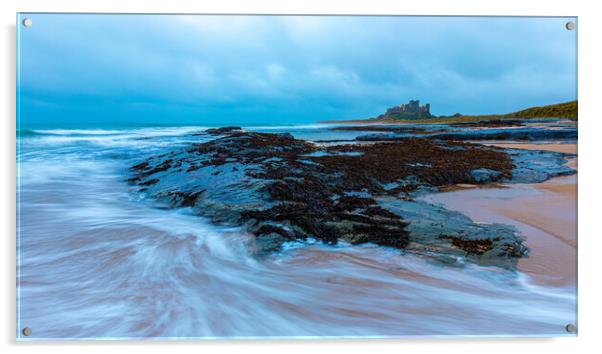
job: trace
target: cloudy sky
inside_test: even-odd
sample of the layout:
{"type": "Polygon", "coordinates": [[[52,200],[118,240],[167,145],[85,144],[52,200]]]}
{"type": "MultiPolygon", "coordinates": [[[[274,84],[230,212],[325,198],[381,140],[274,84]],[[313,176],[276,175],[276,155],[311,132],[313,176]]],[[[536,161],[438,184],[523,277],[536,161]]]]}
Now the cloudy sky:
{"type": "Polygon", "coordinates": [[[415,99],[430,103],[435,115],[497,113],[509,112],[531,106],[576,100],[576,31],[565,30],[566,18],[369,17],[204,16],[78,15],[30,14],[34,26],[27,28],[19,25],[19,45],[20,111],[22,124],[104,124],[118,123],[179,124],[273,124],[313,122],[321,120],[375,117],[390,106],[415,99]]]}

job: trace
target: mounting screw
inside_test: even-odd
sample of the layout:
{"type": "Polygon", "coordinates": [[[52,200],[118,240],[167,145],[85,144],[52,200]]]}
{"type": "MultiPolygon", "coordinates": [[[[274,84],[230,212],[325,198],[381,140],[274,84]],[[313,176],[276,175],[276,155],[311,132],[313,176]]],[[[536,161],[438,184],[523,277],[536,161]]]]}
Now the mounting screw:
{"type": "Polygon", "coordinates": [[[25,327],[24,329],[23,327],[22,334],[25,336],[29,336],[33,333],[32,332],[31,328],[27,327],[25,327]]]}
{"type": "Polygon", "coordinates": [[[22,22],[25,27],[31,27],[32,25],[32,20],[29,18],[24,18],[22,22]]]}
{"type": "Polygon", "coordinates": [[[576,328],[575,329],[575,325],[571,324],[567,324],[565,327],[566,331],[570,333],[574,333],[576,328]]]}
{"type": "Polygon", "coordinates": [[[574,29],[575,27],[575,23],[572,21],[570,21],[565,24],[566,29],[570,31],[574,29]]]}

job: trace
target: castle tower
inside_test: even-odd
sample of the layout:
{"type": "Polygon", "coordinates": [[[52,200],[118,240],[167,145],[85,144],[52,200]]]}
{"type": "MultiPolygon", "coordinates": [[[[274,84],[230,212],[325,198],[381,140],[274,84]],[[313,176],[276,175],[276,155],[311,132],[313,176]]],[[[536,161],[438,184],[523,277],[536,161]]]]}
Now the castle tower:
{"type": "Polygon", "coordinates": [[[419,100],[410,100],[408,106],[408,111],[411,112],[418,112],[419,110],[419,100]]]}

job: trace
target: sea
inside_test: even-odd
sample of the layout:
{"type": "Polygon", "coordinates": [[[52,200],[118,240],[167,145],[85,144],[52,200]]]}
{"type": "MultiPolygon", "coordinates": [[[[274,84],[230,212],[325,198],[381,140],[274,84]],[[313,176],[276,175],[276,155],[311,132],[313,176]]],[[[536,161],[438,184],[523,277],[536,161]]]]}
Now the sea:
{"type": "MultiPolygon", "coordinates": [[[[171,209],[156,201],[147,199],[127,182],[130,167],[148,157],[216,137],[191,135],[209,128],[200,126],[106,127],[21,129],[17,132],[17,334],[20,339],[195,339],[220,338],[376,338],[470,336],[552,336],[575,335],[566,332],[565,325],[577,322],[576,284],[557,286],[542,285],[521,271],[481,266],[470,263],[452,266],[440,264],[426,258],[371,244],[353,246],[348,244],[326,245],[314,240],[287,243],[281,252],[259,259],[249,252],[253,237],[240,228],[215,225],[187,208],[171,209]],[[20,332],[25,326],[32,329],[31,335],[25,338],[20,332]]],[[[331,131],[326,123],[289,126],[252,126],[244,128],[251,131],[292,133],[296,138],[310,140],[349,140],[362,133],[331,131]]]]}

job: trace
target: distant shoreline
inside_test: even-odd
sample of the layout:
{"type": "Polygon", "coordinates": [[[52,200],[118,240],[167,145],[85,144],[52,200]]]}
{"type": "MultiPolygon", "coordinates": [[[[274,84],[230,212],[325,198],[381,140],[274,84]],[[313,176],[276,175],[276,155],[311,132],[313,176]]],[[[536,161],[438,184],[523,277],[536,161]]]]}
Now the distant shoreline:
{"type": "Polygon", "coordinates": [[[328,120],[316,122],[326,124],[376,124],[385,125],[408,124],[439,124],[452,123],[475,122],[489,120],[522,119],[563,119],[578,120],[578,100],[562,103],[528,108],[520,111],[504,114],[474,115],[445,116],[422,119],[407,119],[385,118],[375,118],[344,120],[328,120]]]}

